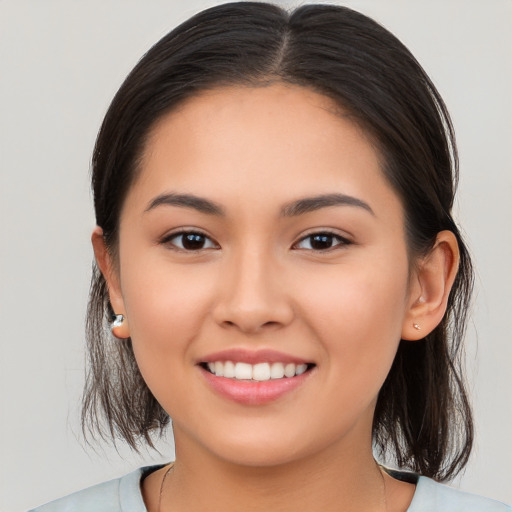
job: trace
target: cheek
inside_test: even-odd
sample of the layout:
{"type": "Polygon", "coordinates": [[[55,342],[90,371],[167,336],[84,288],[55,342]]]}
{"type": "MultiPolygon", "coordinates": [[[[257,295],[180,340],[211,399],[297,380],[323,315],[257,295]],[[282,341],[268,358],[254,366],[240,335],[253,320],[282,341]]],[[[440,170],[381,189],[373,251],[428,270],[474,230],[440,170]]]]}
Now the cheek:
{"type": "Polygon", "coordinates": [[[175,374],[182,371],[184,359],[190,361],[193,356],[188,352],[192,341],[199,336],[204,319],[202,313],[210,309],[212,281],[206,269],[192,271],[186,268],[173,268],[168,264],[154,261],[147,264],[141,261],[129,261],[126,266],[126,272],[123,276],[123,293],[135,355],[140,369],[151,389],[151,382],[161,380],[164,375],[171,371],[175,374]]]}
{"type": "Polygon", "coordinates": [[[402,271],[389,271],[384,264],[375,264],[372,266],[353,266],[342,269],[336,269],[322,277],[316,275],[315,284],[304,297],[304,311],[310,325],[313,325],[319,339],[324,346],[324,351],[329,364],[335,372],[346,377],[350,375],[353,380],[366,380],[372,371],[378,381],[383,381],[393,361],[400,339],[405,310],[407,287],[407,265],[396,266],[402,271]]]}

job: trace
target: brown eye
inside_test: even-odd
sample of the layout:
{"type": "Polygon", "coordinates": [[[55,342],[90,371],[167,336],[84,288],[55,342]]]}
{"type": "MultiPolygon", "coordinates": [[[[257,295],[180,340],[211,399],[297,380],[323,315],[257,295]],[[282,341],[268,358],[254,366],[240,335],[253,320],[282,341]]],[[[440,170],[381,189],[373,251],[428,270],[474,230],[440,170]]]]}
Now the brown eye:
{"type": "Polygon", "coordinates": [[[295,247],[299,249],[304,249],[316,251],[325,251],[338,246],[348,245],[350,242],[346,239],[333,233],[325,232],[321,233],[316,233],[305,237],[298,242],[295,247]]]}
{"type": "Polygon", "coordinates": [[[196,251],[205,249],[216,248],[218,247],[210,238],[203,234],[198,232],[181,232],[173,235],[164,240],[164,243],[170,244],[181,250],[190,251],[196,251]]]}

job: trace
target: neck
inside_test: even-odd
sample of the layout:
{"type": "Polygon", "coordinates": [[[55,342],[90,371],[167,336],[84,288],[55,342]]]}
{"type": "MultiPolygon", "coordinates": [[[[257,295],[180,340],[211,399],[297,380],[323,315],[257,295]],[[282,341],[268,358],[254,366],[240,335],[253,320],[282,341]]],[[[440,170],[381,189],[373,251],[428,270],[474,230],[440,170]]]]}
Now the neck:
{"type": "MultiPolygon", "coordinates": [[[[162,486],[161,512],[173,511],[190,512],[209,510],[213,507],[224,512],[260,512],[267,511],[284,512],[300,510],[342,511],[347,512],[359,510],[382,512],[386,511],[386,487],[380,470],[373,458],[371,449],[362,451],[360,443],[347,449],[330,446],[320,453],[291,462],[273,466],[251,466],[236,464],[221,459],[210,453],[193,453],[198,449],[181,442],[178,436],[176,446],[176,463],[162,486]]],[[[364,445],[371,446],[371,442],[364,445]]]]}

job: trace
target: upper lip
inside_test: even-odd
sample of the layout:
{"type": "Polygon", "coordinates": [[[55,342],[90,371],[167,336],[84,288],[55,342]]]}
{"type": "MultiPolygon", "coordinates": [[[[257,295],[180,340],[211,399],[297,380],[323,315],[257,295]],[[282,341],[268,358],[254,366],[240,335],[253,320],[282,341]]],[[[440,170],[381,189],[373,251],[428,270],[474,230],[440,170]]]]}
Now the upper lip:
{"type": "Polygon", "coordinates": [[[226,361],[241,362],[254,365],[255,364],[266,362],[271,363],[281,362],[286,364],[290,363],[299,364],[311,364],[311,362],[302,358],[281,352],[270,349],[250,350],[242,348],[233,348],[209,354],[197,362],[200,363],[206,363],[220,361],[226,361]]]}

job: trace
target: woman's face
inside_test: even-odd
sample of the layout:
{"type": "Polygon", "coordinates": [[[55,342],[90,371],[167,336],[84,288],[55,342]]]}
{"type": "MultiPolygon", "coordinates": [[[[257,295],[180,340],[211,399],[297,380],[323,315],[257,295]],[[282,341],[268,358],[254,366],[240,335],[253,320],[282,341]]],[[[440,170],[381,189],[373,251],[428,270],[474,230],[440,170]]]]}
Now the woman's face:
{"type": "Polygon", "coordinates": [[[118,275],[109,282],[114,310],[126,316],[138,365],[151,391],[173,420],[177,450],[195,449],[241,465],[272,465],[300,459],[328,450],[369,445],[376,397],[392,363],[412,301],[402,205],[383,176],[375,150],[360,129],[346,116],[335,114],[332,101],[307,89],[279,84],[260,88],[230,87],[202,93],[162,119],[154,129],[147,144],[140,175],[127,196],[120,220],[118,275]]]}

